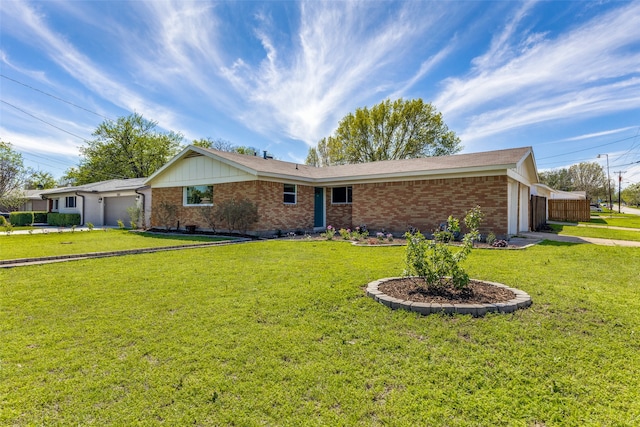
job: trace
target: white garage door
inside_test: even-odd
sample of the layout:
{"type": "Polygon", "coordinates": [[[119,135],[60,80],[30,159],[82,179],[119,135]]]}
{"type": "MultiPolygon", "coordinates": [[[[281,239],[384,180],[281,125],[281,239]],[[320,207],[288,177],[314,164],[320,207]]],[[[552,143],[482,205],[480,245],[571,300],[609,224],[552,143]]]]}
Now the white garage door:
{"type": "Polygon", "coordinates": [[[135,196],[129,196],[125,197],[105,197],[103,203],[105,203],[104,207],[105,217],[105,225],[114,226],[118,226],[118,220],[121,220],[128,228],[130,220],[130,218],[126,208],[136,205],[136,200],[135,196]]]}

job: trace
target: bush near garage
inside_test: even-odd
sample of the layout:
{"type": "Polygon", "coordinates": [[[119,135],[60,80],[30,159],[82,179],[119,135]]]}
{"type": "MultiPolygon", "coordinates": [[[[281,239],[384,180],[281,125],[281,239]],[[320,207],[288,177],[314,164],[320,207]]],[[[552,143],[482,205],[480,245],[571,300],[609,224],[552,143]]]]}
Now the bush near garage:
{"type": "Polygon", "coordinates": [[[33,211],[34,219],[33,223],[47,223],[47,218],[48,212],[44,211],[33,211]]]}
{"type": "Polygon", "coordinates": [[[12,213],[11,211],[9,221],[13,226],[24,226],[33,224],[34,220],[34,212],[27,212],[17,211],[12,213]]]}
{"type": "Polygon", "coordinates": [[[55,226],[62,226],[64,227],[76,225],[80,225],[81,218],[80,214],[70,213],[64,214],[66,213],[49,213],[47,216],[47,221],[48,225],[55,226]]]}

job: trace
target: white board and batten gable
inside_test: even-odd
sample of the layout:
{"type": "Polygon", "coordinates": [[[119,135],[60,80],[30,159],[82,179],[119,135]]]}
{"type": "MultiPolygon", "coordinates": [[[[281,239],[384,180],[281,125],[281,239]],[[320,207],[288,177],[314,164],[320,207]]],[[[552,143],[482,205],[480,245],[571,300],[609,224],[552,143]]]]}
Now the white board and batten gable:
{"type": "Polygon", "coordinates": [[[147,179],[146,183],[156,188],[218,184],[234,182],[250,181],[258,179],[255,172],[241,166],[236,167],[228,162],[223,161],[210,153],[192,146],[185,149],[185,150],[147,179]]]}
{"type": "Polygon", "coordinates": [[[509,168],[507,171],[507,175],[511,178],[528,186],[532,185],[539,182],[536,163],[531,149],[529,149],[527,153],[516,163],[515,167],[509,168]]]}

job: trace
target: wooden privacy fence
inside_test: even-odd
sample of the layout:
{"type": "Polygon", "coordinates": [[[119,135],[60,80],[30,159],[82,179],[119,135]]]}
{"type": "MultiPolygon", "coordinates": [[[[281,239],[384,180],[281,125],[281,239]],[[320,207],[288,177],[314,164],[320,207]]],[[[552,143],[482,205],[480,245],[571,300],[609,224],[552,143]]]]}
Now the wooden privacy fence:
{"type": "Polygon", "coordinates": [[[583,221],[590,221],[590,200],[566,200],[552,199],[548,200],[549,220],[562,221],[570,221],[574,222],[583,221]]]}
{"type": "Polygon", "coordinates": [[[532,194],[530,204],[530,222],[531,230],[536,231],[541,231],[542,226],[546,224],[547,204],[547,198],[533,195],[532,194]]]}

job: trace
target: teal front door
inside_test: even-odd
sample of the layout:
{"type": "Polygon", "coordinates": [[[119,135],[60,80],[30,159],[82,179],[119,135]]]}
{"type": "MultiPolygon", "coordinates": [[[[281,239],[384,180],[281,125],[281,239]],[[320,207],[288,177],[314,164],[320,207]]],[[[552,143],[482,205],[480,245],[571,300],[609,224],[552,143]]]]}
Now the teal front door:
{"type": "Polygon", "coordinates": [[[320,187],[314,187],[314,227],[324,227],[324,189],[320,187]]]}

